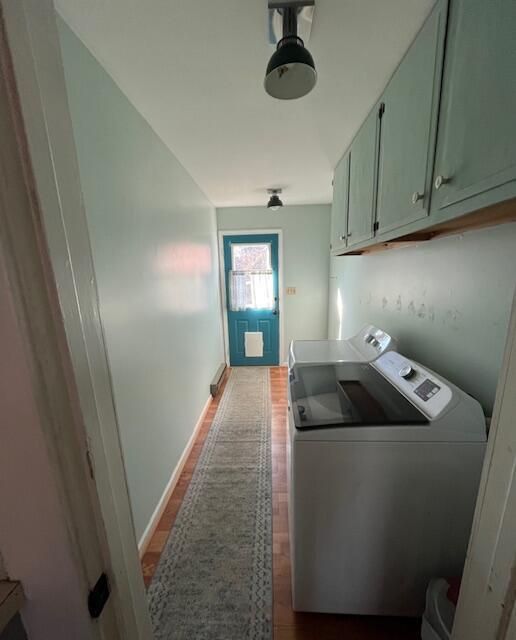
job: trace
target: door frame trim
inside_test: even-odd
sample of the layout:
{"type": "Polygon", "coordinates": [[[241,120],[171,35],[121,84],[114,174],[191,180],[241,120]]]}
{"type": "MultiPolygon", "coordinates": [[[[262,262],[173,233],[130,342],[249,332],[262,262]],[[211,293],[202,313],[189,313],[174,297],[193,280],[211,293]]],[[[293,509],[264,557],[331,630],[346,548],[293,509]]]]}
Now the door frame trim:
{"type": "Polygon", "coordinates": [[[219,275],[221,298],[221,309],[223,332],[225,360],[228,365],[230,361],[227,305],[226,286],[224,259],[224,237],[232,235],[253,235],[274,234],[278,236],[278,273],[279,331],[279,362],[280,366],[285,364],[286,360],[286,355],[284,352],[284,308],[283,264],[283,230],[278,228],[272,229],[256,229],[218,230],[219,275]]]}
{"type": "Polygon", "coordinates": [[[516,457],[510,438],[514,425],[516,404],[513,391],[516,380],[516,295],[515,291],[502,364],[497,386],[495,403],[469,544],[452,634],[452,640],[508,640],[513,637],[516,626],[516,601],[515,578],[516,544],[516,522],[513,498],[516,493],[516,478],[513,473],[516,457]]]}
{"type": "MultiPolygon", "coordinates": [[[[72,369],[72,361],[67,345],[64,319],[59,306],[59,291],[52,267],[39,198],[41,194],[36,181],[27,133],[29,126],[21,111],[23,106],[13,64],[14,52],[13,40],[23,34],[8,29],[9,23],[4,14],[11,16],[8,3],[0,8],[0,118],[3,144],[0,149],[0,248],[3,257],[2,266],[15,323],[23,349],[28,376],[26,393],[31,394],[41,439],[51,476],[43,481],[53,482],[59,510],[53,516],[66,533],[65,541],[70,548],[69,582],[79,589],[85,605],[88,593],[102,572],[112,575],[112,567],[107,549],[104,528],[99,516],[96,488],[88,463],[89,447],[77,385],[72,369]]],[[[116,593],[110,600],[101,618],[95,623],[88,617],[86,605],[73,632],[83,632],[93,639],[124,638],[123,630],[117,619],[118,597],[116,593]]],[[[29,593],[28,604],[34,610],[43,606],[37,593],[29,593]]],[[[26,612],[31,624],[44,622],[39,615],[31,612],[26,612]]],[[[18,521],[10,535],[23,535],[23,525],[18,521]]],[[[66,635],[72,631],[64,617],[59,623],[66,635]]],[[[14,545],[12,551],[15,558],[19,551],[14,545]]]]}
{"type": "MultiPolygon", "coordinates": [[[[152,628],[137,546],[127,486],[105,343],[82,194],[53,0],[1,0],[1,11],[11,60],[17,99],[15,113],[22,131],[31,180],[26,186],[37,212],[38,255],[28,255],[27,260],[44,258],[52,300],[53,326],[62,338],[62,353],[70,386],[78,396],[76,418],[80,433],[70,433],[68,440],[56,439],[50,428],[48,434],[52,447],[63,459],[78,458],[75,464],[63,464],[59,459],[53,464],[60,489],[65,492],[76,486],[83,475],[88,479],[88,488],[80,487],[74,493],[75,499],[65,506],[66,523],[71,528],[81,528],[81,522],[88,521],[90,529],[97,529],[112,590],[106,610],[93,627],[103,639],[146,640],[152,637],[152,628]],[[113,619],[112,630],[104,627],[107,613],[113,619]]],[[[87,566],[95,549],[93,541],[81,540],[76,550],[87,566]]],[[[17,234],[23,233],[21,218],[13,216],[11,222],[17,234]]],[[[34,293],[32,284],[25,292],[28,297],[34,293]]],[[[23,256],[14,254],[14,258],[21,260],[23,256]]]]}

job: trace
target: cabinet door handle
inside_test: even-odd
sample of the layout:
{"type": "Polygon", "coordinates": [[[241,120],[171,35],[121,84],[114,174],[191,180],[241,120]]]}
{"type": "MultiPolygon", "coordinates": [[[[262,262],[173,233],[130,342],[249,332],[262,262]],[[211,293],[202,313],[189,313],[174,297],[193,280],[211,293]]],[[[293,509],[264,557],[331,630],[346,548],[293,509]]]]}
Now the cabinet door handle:
{"type": "Polygon", "coordinates": [[[340,235],[339,239],[342,241],[346,239],[346,235],[340,235]]]}
{"type": "Polygon", "coordinates": [[[349,232],[346,237],[348,238],[352,236],[352,234],[353,233],[349,232]]]}
{"type": "Polygon", "coordinates": [[[439,190],[442,186],[443,185],[448,183],[451,182],[451,177],[446,177],[442,175],[438,175],[435,180],[434,185],[436,190],[439,190]]]}
{"type": "Polygon", "coordinates": [[[417,191],[413,193],[412,196],[411,201],[412,199],[412,204],[417,204],[417,202],[424,199],[424,193],[421,193],[417,191]]]}

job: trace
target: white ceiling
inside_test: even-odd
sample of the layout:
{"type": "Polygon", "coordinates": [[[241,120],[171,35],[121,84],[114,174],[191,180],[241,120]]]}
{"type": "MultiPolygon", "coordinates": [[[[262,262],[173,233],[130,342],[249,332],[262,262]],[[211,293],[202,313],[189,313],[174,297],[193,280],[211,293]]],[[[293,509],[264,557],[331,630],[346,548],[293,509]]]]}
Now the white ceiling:
{"type": "Polygon", "coordinates": [[[274,50],[267,38],[267,0],[55,0],[59,12],[202,188],[215,206],[263,205],[268,187],[282,187],[284,204],[330,203],[332,170],[376,99],[433,5],[435,0],[317,0],[311,38],[307,45],[314,58],[319,79],[313,93],[296,101],[279,101],[270,97],[262,90],[265,67],[274,50]]]}

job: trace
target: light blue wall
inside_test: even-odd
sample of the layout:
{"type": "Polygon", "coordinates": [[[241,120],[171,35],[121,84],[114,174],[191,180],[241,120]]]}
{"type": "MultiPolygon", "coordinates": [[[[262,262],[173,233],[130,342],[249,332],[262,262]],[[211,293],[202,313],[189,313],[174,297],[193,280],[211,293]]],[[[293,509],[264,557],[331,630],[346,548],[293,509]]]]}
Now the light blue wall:
{"type": "Polygon", "coordinates": [[[331,263],[329,329],[330,337],[348,337],[369,321],[398,336],[400,351],[442,374],[479,400],[487,413],[491,413],[504,346],[516,276],[516,222],[505,225],[434,240],[417,246],[369,255],[333,258],[331,263]]]}
{"type": "Polygon", "coordinates": [[[329,245],[330,225],[330,205],[304,205],[300,206],[286,206],[277,212],[272,212],[265,207],[217,208],[217,221],[219,230],[283,229],[283,287],[296,287],[296,294],[287,296],[283,290],[285,343],[282,358],[285,362],[289,344],[292,339],[319,339],[327,337],[328,304],[329,245]]]}
{"type": "Polygon", "coordinates": [[[198,419],[209,394],[209,382],[224,357],[220,313],[215,210],[190,176],[121,92],[110,77],[63,22],[59,21],[65,71],[100,300],[130,494],[137,535],[141,536],[166,486],[198,419]]]}

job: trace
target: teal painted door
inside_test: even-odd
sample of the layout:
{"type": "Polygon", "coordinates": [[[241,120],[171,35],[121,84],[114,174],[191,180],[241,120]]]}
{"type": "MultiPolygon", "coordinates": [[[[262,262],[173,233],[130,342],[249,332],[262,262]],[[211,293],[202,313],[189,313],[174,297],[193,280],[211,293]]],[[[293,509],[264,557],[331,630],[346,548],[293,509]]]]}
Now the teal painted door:
{"type": "Polygon", "coordinates": [[[224,258],[230,361],[230,366],[269,365],[279,365],[279,304],[278,281],[278,234],[261,234],[259,235],[233,235],[224,237],[224,258]]]}
{"type": "Polygon", "coordinates": [[[334,172],[333,197],[331,213],[331,249],[334,251],[345,248],[347,243],[348,204],[349,194],[349,173],[350,155],[348,151],[341,159],[337,165],[334,172]]]}
{"type": "Polygon", "coordinates": [[[375,186],[378,143],[378,126],[379,122],[378,109],[373,109],[362,126],[352,144],[350,159],[349,201],[348,215],[347,238],[348,247],[369,239],[373,236],[373,227],[375,203],[375,186]]]}
{"type": "Polygon", "coordinates": [[[438,137],[431,208],[432,212],[448,208],[450,218],[516,196],[516,0],[453,0],[450,4],[450,11],[438,137]]]}
{"type": "Polygon", "coordinates": [[[392,230],[426,216],[429,212],[436,130],[444,42],[447,14],[447,2],[442,1],[437,4],[391,79],[382,97],[385,107],[381,123],[381,135],[379,153],[378,189],[376,218],[378,234],[392,230]]]}

